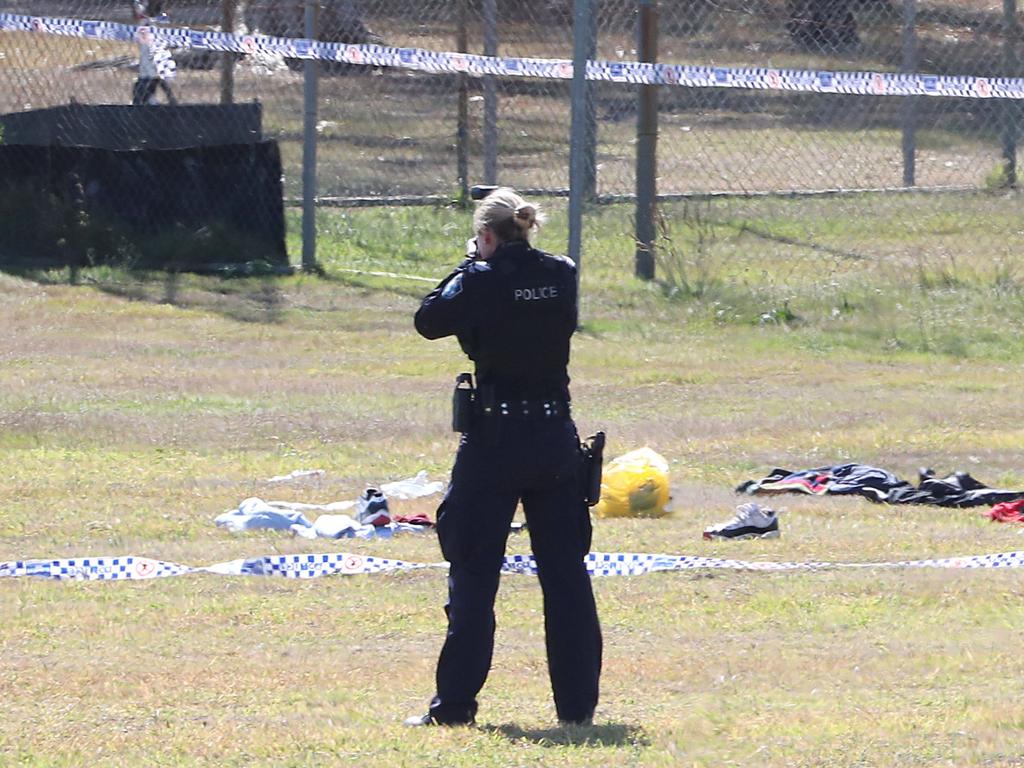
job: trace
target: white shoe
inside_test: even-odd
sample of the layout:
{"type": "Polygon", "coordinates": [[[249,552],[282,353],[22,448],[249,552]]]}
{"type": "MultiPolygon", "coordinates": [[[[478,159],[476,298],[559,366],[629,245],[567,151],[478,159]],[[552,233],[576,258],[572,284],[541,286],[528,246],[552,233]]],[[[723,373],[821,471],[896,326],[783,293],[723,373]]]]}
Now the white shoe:
{"type": "Polygon", "coordinates": [[[375,488],[368,488],[356,501],[356,519],[361,524],[379,526],[388,525],[391,521],[387,500],[383,492],[375,488]]]}
{"type": "Polygon", "coordinates": [[[703,533],[703,539],[714,539],[718,538],[731,539],[776,538],[780,536],[777,511],[762,507],[753,501],[738,505],[735,517],[728,522],[707,528],[703,533]]]}

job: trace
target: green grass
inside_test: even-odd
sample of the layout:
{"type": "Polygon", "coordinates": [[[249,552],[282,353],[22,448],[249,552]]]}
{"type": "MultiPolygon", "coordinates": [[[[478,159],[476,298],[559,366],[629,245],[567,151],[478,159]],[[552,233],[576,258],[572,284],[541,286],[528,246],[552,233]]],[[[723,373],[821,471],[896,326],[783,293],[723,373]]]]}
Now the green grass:
{"type": "MultiPolygon", "coordinates": [[[[557,729],[545,669],[541,598],[534,578],[508,577],[498,597],[498,646],[475,730],[409,732],[398,723],[426,706],[444,628],[444,573],[429,571],[296,582],[197,575],[133,585],[0,581],[0,765],[308,766],[325,765],[422,766],[1019,766],[1023,664],[1014,644],[1024,614],[1019,573],[870,570],[779,574],[715,572],[598,579],[595,585],[606,645],[601,706],[592,729],[557,729]]],[[[735,484],[778,466],[802,468],[844,461],[874,463],[911,479],[922,464],[943,473],[964,468],[992,486],[1024,488],[1024,427],[1018,390],[1024,350],[1019,197],[979,196],[873,197],[665,205],[658,282],[632,278],[631,210],[612,206],[587,211],[582,264],[582,321],[570,366],[580,431],[608,430],[610,457],[649,444],[670,462],[675,514],[662,520],[600,520],[594,528],[597,551],[682,553],[754,560],[890,561],[1021,549],[1018,527],[991,523],[972,510],[882,506],[851,498],[780,497],[782,539],[762,542],[704,542],[700,530],[732,514],[735,484]]],[[[432,563],[440,559],[435,536],[376,541],[308,542],[270,531],[233,535],[213,527],[213,517],[249,496],[321,503],[355,497],[364,487],[425,471],[445,479],[455,446],[447,411],[451,379],[467,365],[453,339],[428,344],[412,331],[411,315],[430,283],[360,271],[440,279],[457,259],[470,226],[468,213],[441,207],[320,212],[319,256],[325,275],[229,279],[83,270],[73,286],[62,272],[0,277],[0,559],[134,554],[197,565],[268,553],[347,551],[432,563]],[[269,486],[265,478],[312,467],[327,471],[321,481],[269,486]]],[[[553,201],[538,244],[559,251],[566,238],[565,209],[553,201]]],[[[393,503],[399,512],[434,514],[437,498],[393,503]]],[[[510,536],[510,552],[529,551],[527,536],[510,536]]],[[[298,253],[297,220],[292,218],[289,248],[298,253]]]]}

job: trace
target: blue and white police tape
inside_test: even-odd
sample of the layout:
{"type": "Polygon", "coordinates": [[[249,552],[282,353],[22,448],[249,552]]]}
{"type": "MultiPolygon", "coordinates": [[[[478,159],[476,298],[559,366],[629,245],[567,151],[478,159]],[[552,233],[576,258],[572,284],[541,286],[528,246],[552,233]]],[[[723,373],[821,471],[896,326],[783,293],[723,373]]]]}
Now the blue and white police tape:
{"type": "MultiPolygon", "coordinates": [[[[192,48],[248,54],[273,54],[288,58],[309,59],[384,67],[394,67],[434,73],[463,73],[474,76],[490,75],[558,79],[572,79],[572,60],[489,56],[377,45],[337,43],[260,35],[243,35],[172,27],[138,26],[109,22],[0,13],[0,31],[26,31],[46,34],[130,42],[139,39],[153,39],[172,48],[192,48]]],[[[1024,79],[883,72],[806,70],[759,67],[723,67],[588,60],[586,75],[587,80],[704,88],[711,87],[868,95],[923,96],[1024,99],[1024,79]]]]}
{"type": "Polygon", "coordinates": [[[366,574],[434,567],[447,567],[446,563],[428,564],[408,563],[404,561],[345,553],[260,556],[218,563],[207,566],[189,566],[176,563],[135,556],[90,557],[44,560],[31,560],[0,562],[0,578],[7,577],[33,576],[59,580],[112,581],[153,579],[196,573],[212,573],[222,575],[269,575],[304,579],[336,574],[366,574]]]}
{"type": "MultiPolygon", "coordinates": [[[[419,563],[346,553],[261,556],[230,561],[204,566],[191,566],[137,556],[89,557],[45,560],[41,559],[0,562],[0,579],[30,576],[58,580],[112,581],[154,579],[198,573],[209,573],[232,576],[256,575],[306,579],[337,574],[345,575],[370,574],[431,568],[447,569],[448,563],[419,563]]],[[[945,558],[883,562],[849,563],[821,561],[797,562],[749,561],[701,556],[627,553],[591,553],[585,559],[587,570],[593,576],[638,575],[663,571],[724,570],[775,572],[856,569],[932,568],[939,569],[1005,569],[1024,568],[1024,550],[1005,553],[945,558]]],[[[511,555],[504,558],[501,571],[508,573],[537,574],[537,565],[532,555],[511,555]]]]}

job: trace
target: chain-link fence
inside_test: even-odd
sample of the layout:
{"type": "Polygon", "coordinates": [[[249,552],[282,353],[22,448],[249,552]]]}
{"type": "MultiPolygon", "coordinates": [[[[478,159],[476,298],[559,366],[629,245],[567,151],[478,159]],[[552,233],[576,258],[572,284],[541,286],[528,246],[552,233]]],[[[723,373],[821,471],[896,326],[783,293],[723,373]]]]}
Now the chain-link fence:
{"type": "MultiPolygon", "coordinates": [[[[937,187],[984,188],[1009,184],[1022,122],[1021,101],[976,98],[874,96],[771,89],[693,87],[658,87],[658,194],[663,195],[937,187]]],[[[570,81],[554,79],[464,75],[330,62],[320,64],[317,126],[318,193],[322,198],[455,196],[466,180],[503,183],[529,190],[565,191],[569,183],[570,81]]],[[[664,0],[657,4],[656,40],[644,42],[660,62],[729,68],[765,67],[807,70],[932,73],[942,75],[1021,76],[1016,50],[1020,15],[1013,0],[664,0]]],[[[318,0],[317,37],[325,40],[518,57],[573,58],[573,0],[318,0]]],[[[63,105],[130,104],[139,73],[140,47],[134,43],[19,32],[0,32],[0,115],[63,105]]],[[[174,52],[177,68],[171,86],[179,104],[260,103],[261,134],[280,148],[285,199],[300,198],[303,139],[303,63],[258,51],[246,56],[188,49],[174,52]]],[[[638,85],[603,82],[589,84],[595,143],[591,156],[598,196],[630,195],[635,191],[638,85]]],[[[168,25],[302,37],[304,0],[167,0],[168,25]]],[[[612,63],[638,60],[638,0],[594,0],[588,19],[589,57],[612,63]]],[[[101,0],[0,0],[0,12],[133,23],[133,3],[101,0]]]]}
{"type": "MultiPolygon", "coordinates": [[[[661,89],[661,170],[663,192],[898,188],[907,184],[980,188],[1000,168],[1005,148],[1020,132],[1019,104],[989,99],[872,96],[747,90],[674,89],[661,89]],[[905,141],[914,166],[906,169],[905,141]]],[[[724,67],[782,67],[813,70],[857,70],[873,72],[923,72],[941,75],[1016,76],[1014,14],[1003,0],[790,0],[784,3],[695,2],[662,6],[659,48],[663,60],[712,63],[724,67]],[[685,4],[692,13],[676,13],[685,4]]],[[[621,172],[607,186],[620,186],[628,176],[621,172]]]]}

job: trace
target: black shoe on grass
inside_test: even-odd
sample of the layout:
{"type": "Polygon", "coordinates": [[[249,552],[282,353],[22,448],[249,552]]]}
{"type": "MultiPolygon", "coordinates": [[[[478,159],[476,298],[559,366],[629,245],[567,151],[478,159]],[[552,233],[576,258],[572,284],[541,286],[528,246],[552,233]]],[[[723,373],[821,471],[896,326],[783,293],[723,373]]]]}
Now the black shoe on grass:
{"type": "Polygon", "coordinates": [[[434,717],[430,712],[421,716],[415,716],[408,718],[404,721],[404,725],[410,727],[428,727],[437,726],[446,727],[469,726],[474,725],[474,720],[441,721],[434,717]]]}

